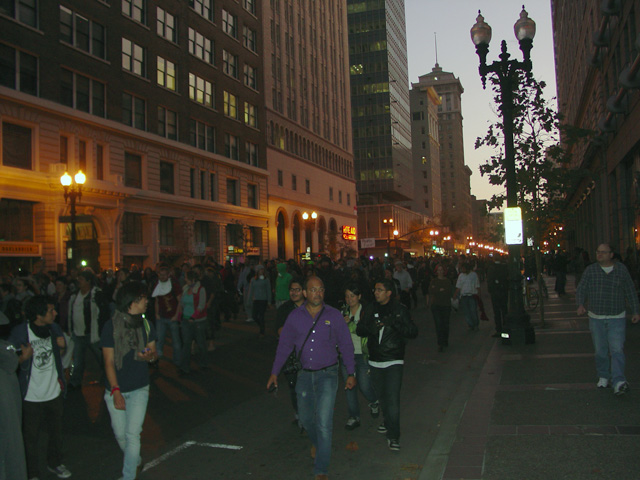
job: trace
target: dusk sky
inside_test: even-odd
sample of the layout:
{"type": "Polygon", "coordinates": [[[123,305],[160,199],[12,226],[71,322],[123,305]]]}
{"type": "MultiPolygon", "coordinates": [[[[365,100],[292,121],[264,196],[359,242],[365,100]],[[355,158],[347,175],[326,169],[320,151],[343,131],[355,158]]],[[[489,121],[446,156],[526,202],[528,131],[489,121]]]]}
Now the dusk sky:
{"type": "MultiPolygon", "coordinates": [[[[443,71],[452,72],[460,80],[464,89],[462,104],[465,162],[472,169],[471,184],[471,193],[479,199],[488,199],[492,195],[501,191],[498,187],[490,185],[486,176],[482,178],[478,168],[492,153],[487,149],[474,150],[475,138],[485,135],[489,124],[496,121],[497,110],[492,100],[493,95],[489,88],[483,91],[478,69],[479,61],[470,37],[470,29],[474,25],[479,9],[492,30],[492,34],[487,63],[498,60],[501,40],[506,40],[508,49],[513,58],[523,59],[512,26],[519,17],[522,6],[522,2],[510,0],[405,0],[407,29],[409,81],[416,84],[419,76],[431,72],[436,62],[434,34],[437,32],[438,62],[443,71]]],[[[537,29],[532,51],[533,73],[536,79],[547,82],[546,95],[549,99],[556,96],[555,69],[551,20],[550,0],[530,0],[525,6],[530,18],[536,22],[537,29]]]]}

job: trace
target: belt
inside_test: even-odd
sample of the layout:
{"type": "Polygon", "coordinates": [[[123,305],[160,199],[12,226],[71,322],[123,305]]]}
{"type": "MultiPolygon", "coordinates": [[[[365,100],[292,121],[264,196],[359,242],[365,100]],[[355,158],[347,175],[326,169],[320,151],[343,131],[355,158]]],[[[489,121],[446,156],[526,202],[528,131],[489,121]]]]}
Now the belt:
{"type": "Polygon", "coordinates": [[[310,372],[317,372],[324,371],[328,369],[337,365],[337,362],[333,364],[319,369],[309,369],[303,368],[303,371],[310,372]]]}

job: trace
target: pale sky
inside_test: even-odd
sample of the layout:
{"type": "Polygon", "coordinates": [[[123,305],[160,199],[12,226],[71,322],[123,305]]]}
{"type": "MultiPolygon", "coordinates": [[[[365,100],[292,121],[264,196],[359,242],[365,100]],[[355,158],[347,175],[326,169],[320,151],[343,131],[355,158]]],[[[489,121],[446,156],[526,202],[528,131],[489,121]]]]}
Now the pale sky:
{"type": "MultiPolygon", "coordinates": [[[[522,1],[508,0],[405,0],[409,73],[409,81],[415,83],[419,76],[431,72],[436,62],[434,33],[437,33],[438,63],[444,71],[451,72],[460,80],[464,89],[462,100],[465,163],[472,169],[471,193],[479,199],[488,199],[501,190],[497,187],[490,185],[486,176],[481,176],[478,168],[492,153],[487,149],[474,150],[475,138],[485,135],[489,125],[497,120],[497,111],[493,101],[493,95],[487,81],[487,90],[482,89],[481,79],[478,73],[479,60],[470,36],[470,29],[475,23],[479,8],[493,32],[487,59],[488,65],[499,57],[501,40],[507,40],[507,49],[513,59],[523,60],[513,29],[522,8],[522,1]]],[[[530,17],[536,22],[536,33],[531,54],[533,65],[533,73],[536,79],[547,83],[546,94],[548,99],[556,96],[555,68],[551,22],[550,0],[529,0],[524,6],[530,17]]]]}

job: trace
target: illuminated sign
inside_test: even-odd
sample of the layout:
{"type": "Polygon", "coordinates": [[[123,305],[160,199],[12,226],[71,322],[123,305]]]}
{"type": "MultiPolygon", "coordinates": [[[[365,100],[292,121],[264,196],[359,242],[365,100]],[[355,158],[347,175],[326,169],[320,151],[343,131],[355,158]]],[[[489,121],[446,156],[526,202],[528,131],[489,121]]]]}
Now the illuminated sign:
{"type": "Polygon", "coordinates": [[[512,207],[506,209],[504,216],[505,230],[505,237],[507,245],[521,245],[523,242],[523,230],[521,209],[518,207],[512,207]]]}
{"type": "Polygon", "coordinates": [[[343,239],[348,240],[356,240],[356,227],[345,225],[343,226],[342,227],[342,235],[343,239]]]}
{"type": "Polygon", "coordinates": [[[13,256],[41,256],[41,245],[34,243],[8,242],[0,242],[0,255],[13,256]]]}

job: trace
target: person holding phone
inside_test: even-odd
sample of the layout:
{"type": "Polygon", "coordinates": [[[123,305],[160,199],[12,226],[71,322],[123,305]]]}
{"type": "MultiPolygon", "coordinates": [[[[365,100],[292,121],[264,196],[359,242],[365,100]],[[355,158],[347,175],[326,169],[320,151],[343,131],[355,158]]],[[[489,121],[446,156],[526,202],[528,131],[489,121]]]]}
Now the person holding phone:
{"type": "Polygon", "coordinates": [[[122,480],[134,480],[143,467],[140,455],[140,438],[149,396],[149,374],[148,363],[157,359],[156,344],[156,332],[154,326],[143,317],[148,303],[146,286],[140,282],[130,282],[119,289],[116,298],[116,310],[111,320],[107,322],[102,332],[101,339],[106,375],[106,388],[104,397],[111,419],[112,427],[117,441],[124,455],[122,474],[122,480]]]}

